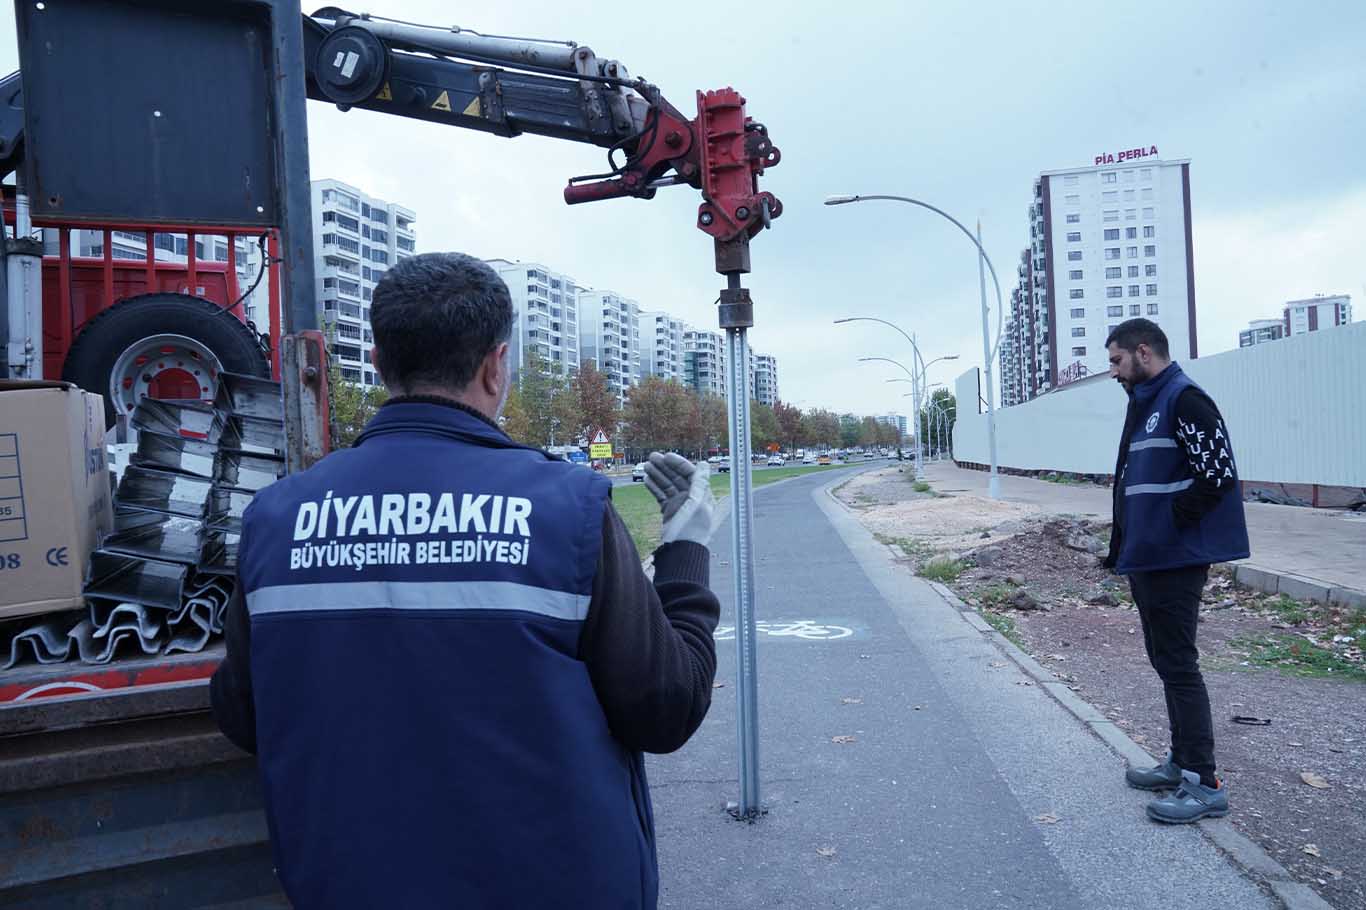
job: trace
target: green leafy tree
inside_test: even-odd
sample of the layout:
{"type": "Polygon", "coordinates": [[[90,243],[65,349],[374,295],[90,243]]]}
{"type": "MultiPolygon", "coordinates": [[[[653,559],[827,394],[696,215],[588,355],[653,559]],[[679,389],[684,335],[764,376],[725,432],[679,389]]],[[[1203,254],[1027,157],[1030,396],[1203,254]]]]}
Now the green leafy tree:
{"type": "Polygon", "coordinates": [[[750,401],[750,425],[751,445],[755,452],[766,451],[769,445],[779,443],[781,430],[773,408],[756,401],[750,401]]]}
{"type": "Polygon", "coordinates": [[[838,445],[844,448],[848,448],[858,445],[860,436],[860,419],[854,414],[844,414],[839,417],[840,432],[838,445]]]}
{"type": "Polygon", "coordinates": [[[688,447],[687,435],[691,408],[687,390],[678,383],[668,381],[656,376],[650,376],[631,390],[624,413],[623,427],[628,444],[627,448],[637,454],[654,450],[676,450],[688,447]]]}
{"type": "Polygon", "coordinates": [[[584,361],[573,379],[572,385],[577,394],[582,423],[579,435],[586,435],[601,427],[610,435],[614,435],[622,417],[617,398],[608,385],[606,376],[589,361],[584,361]]]}
{"type": "Polygon", "coordinates": [[[788,451],[792,451],[802,446],[802,412],[797,407],[779,401],[775,405],[773,410],[778,423],[781,443],[788,451]]]}
{"type": "Polygon", "coordinates": [[[330,363],[328,369],[328,395],[332,429],[332,449],[350,447],[369,421],[389,396],[384,386],[366,386],[343,379],[337,364],[330,363]]]}
{"type": "Polygon", "coordinates": [[[944,447],[949,448],[954,423],[956,419],[956,400],[953,394],[946,389],[934,390],[930,397],[931,404],[927,404],[922,410],[919,422],[920,432],[924,434],[923,438],[938,441],[938,435],[942,429],[944,437],[944,447]],[[945,414],[944,423],[940,424],[938,409],[942,409],[945,414]],[[934,427],[933,433],[931,430],[932,422],[934,427]]]}

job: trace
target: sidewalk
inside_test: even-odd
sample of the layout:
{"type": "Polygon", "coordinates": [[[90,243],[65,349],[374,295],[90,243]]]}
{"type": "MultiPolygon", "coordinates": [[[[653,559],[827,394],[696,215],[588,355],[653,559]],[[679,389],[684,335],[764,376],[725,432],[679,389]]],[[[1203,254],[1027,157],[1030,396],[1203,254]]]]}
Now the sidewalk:
{"type": "MultiPolygon", "coordinates": [[[[1079,720],[1001,652],[928,583],[909,574],[826,490],[843,479],[797,478],[755,492],[756,609],[765,629],[758,642],[761,800],[768,813],[752,825],[733,820],[723,808],[737,794],[734,633],[719,632],[715,702],[703,726],[682,751],[648,759],[658,838],[662,908],[712,906],[831,908],[1029,908],[1195,910],[1210,907],[1272,908],[1279,904],[1224,856],[1198,827],[1161,828],[1143,815],[1148,796],[1126,788],[1123,760],[1098,737],[1100,730],[1079,720]]],[[[734,626],[727,524],[713,538],[712,584],[723,600],[722,626],[734,626]]]]}
{"type": "MultiPolygon", "coordinates": [[[[1350,512],[1304,508],[1260,503],[1245,503],[1252,556],[1239,563],[1285,579],[1280,590],[1301,598],[1324,600],[1315,589],[1350,589],[1366,599],[1366,515],[1350,512]]],[[[1000,475],[1003,500],[1032,507],[1041,512],[1096,516],[1108,521],[1112,510],[1110,489],[1090,484],[1061,484],[1017,476],[1000,475]]],[[[959,468],[947,461],[926,464],[926,477],[938,493],[966,493],[987,497],[989,473],[959,468]]],[[[1268,590],[1256,572],[1240,572],[1238,581],[1268,590]]]]}

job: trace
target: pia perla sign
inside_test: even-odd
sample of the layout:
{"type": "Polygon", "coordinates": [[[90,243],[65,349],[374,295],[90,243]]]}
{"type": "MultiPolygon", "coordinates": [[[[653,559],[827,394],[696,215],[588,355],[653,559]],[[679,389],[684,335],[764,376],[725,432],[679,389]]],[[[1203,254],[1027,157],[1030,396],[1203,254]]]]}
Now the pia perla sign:
{"type": "Polygon", "coordinates": [[[1110,164],[1114,164],[1158,156],[1158,150],[1156,145],[1124,150],[1111,153],[1105,153],[1095,156],[1094,164],[1097,166],[1110,164]]]}

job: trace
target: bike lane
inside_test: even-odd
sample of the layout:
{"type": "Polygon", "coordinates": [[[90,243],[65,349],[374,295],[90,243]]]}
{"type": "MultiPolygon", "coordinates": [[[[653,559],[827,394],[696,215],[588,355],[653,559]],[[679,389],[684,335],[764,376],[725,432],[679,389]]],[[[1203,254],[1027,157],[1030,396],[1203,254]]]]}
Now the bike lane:
{"type": "Polygon", "coordinates": [[[714,706],[694,739],[675,755],[649,758],[661,873],[661,907],[696,908],[717,900],[738,907],[1031,908],[1270,906],[1262,892],[1235,872],[1194,830],[1159,829],[1142,817],[1142,799],[1122,788],[1122,761],[1022,675],[919,580],[900,573],[849,520],[821,504],[830,478],[800,478],[755,492],[757,614],[764,625],[758,640],[762,802],[768,813],[755,824],[734,821],[723,809],[736,796],[735,652],[728,521],[713,537],[712,581],[723,602],[714,706]],[[1216,888],[1187,903],[1173,870],[1201,876],[1216,888]],[[1102,788],[1106,802],[1086,794],[1102,788]]]}

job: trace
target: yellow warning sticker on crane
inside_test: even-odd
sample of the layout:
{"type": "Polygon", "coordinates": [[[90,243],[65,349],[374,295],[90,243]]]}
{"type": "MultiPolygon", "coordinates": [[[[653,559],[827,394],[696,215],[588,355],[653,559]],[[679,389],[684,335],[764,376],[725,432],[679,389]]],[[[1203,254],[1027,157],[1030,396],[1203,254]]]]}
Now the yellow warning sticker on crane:
{"type": "Polygon", "coordinates": [[[438,97],[430,107],[432,109],[450,113],[452,110],[447,91],[443,90],[438,97]]]}
{"type": "Polygon", "coordinates": [[[375,96],[375,100],[382,101],[392,101],[393,96],[392,95],[389,83],[385,81],[379,93],[375,96]]]}
{"type": "Polygon", "coordinates": [[[478,117],[482,115],[482,110],[480,98],[476,96],[464,110],[463,115],[470,116],[478,117]]]}

